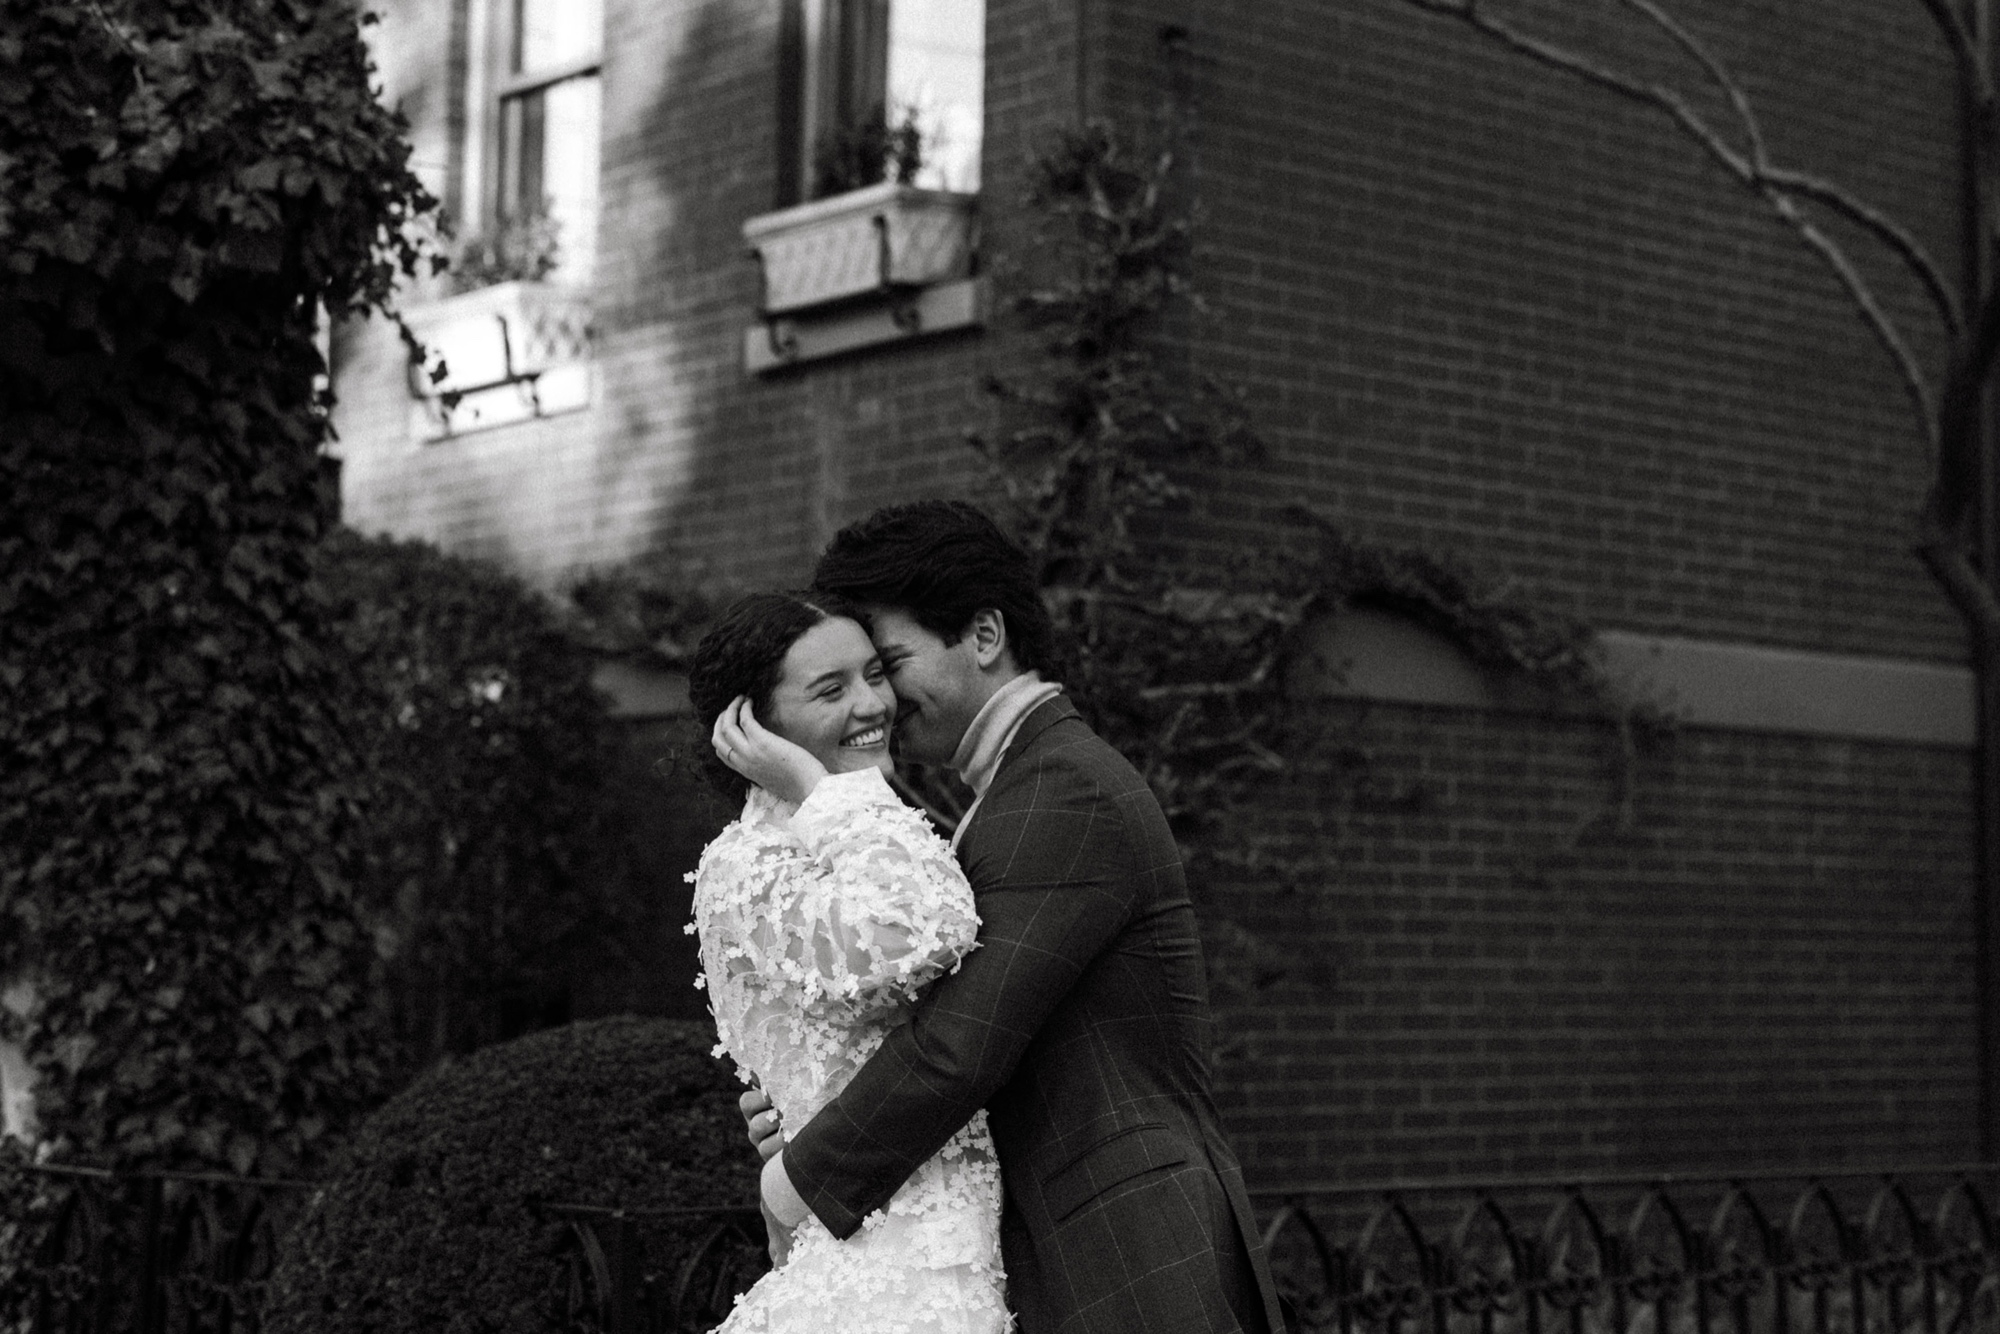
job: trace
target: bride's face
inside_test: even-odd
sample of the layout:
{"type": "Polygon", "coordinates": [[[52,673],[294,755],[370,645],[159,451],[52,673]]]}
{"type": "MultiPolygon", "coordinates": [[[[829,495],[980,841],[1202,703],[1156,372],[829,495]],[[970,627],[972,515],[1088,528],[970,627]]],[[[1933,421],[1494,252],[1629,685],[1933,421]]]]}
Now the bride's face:
{"type": "Polygon", "coordinates": [[[781,677],[772,695],[770,729],[813,754],[831,774],[870,768],[893,769],[888,742],[896,711],[896,700],[870,638],[857,622],[836,616],[814,626],[794,641],[784,661],[781,677]]]}

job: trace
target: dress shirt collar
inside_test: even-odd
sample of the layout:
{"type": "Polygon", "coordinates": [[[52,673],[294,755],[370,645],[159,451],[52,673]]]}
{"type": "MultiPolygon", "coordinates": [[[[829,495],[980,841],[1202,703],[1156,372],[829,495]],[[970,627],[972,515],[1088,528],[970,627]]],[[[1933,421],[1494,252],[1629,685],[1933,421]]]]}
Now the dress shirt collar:
{"type": "Polygon", "coordinates": [[[1011,740],[1030,711],[1061,691],[1059,684],[1044,682],[1036,671],[1027,671],[1002,685],[975,716],[949,763],[978,797],[983,797],[1011,740]]]}

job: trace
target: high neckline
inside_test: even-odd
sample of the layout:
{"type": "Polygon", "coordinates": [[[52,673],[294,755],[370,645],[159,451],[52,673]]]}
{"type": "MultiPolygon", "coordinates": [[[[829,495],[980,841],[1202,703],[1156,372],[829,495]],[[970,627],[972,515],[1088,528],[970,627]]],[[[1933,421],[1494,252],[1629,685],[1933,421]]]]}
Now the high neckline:
{"type": "Polygon", "coordinates": [[[978,796],[983,796],[990,784],[1007,747],[1027,714],[1060,691],[1060,685],[1043,681],[1038,672],[1030,670],[1006,682],[988,699],[967,729],[949,764],[978,796]]]}

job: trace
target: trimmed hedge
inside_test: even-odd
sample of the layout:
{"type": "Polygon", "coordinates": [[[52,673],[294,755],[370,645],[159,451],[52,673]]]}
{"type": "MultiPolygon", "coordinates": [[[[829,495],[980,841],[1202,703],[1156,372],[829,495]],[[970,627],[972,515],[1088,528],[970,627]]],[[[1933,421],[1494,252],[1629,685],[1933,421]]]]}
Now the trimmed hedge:
{"type": "Polygon", "coordinates": [[[735,1106],[740,1087],[730,1066],[710,1055],[714,1030],[702,1023],[621,1017],[571,1025],[492,1047],[433,1071],[371,1116],[335,1161],[284,1248],[264,1312],[267,1334],[537,1334],[549,1327],[563,1229],[538,1209],[549,1202],[642,1208],[754,1204],[757,1166],[735,1106]]]}
{"type": "Polygon", "coordinates": [[[391,1040],[380,1055],[396,1078],[500,1039],[500,999],[555,988],[567,952],[593,949],[614,954],[644,905],[628,901],[617,859],[622,848],[606,829],[604,781],[619,757],[602,698],[592,684],[595,656],[566,635],[556,607],[519,579],[492,564],[451,556],[424,542],[365,537],[343,528],[327,536],[315,556],[350,695],[351,739],[368,780],[367,819],[358,833],[360,895],[386,965],[377,999],[388,1005],[391,1040]]]}
{"type": "Polygon", "coordinates": [[[24,1334],[28,1326],[28,1300],[30,1293],[24,1270],[37,1235],[43,1201],[40,1183],[27,1170],[32,1155],[20,1140],[0,1135],[0,1334],[24,1334]]]}

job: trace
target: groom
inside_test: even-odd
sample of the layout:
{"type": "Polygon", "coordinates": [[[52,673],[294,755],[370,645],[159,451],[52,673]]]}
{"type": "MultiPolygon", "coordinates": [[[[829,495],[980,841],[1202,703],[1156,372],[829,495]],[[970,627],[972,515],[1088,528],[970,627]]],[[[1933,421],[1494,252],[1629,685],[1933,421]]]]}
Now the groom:
{"type": "MultiPolygon", "coordinates": [[[[977,796],[954,841],[980,910],[979,946],[955,973],[938,981],[840,1094],[765,1163],[765,1208],[785,1227],[814,1212],[836,1237],[847,1238],[983,1105],[1006,1185],[1001,1237],[1010,1299],[1024,1334],[1282,1334],[1278,1305],[1239,1168],[1213,1106],[1207,1060],[1212,1026],[1197,928],[1175,844],[1156,801],[1139,775],[1040,674],[1049,667],[1052,631],[1030,561],[983,513],[963,502],[927,502],[884,509],[837,534],[817,566],[814,586],[859,601],[901,706],[896,731],[908,759],[954,767],[977,796]]],[[[771,1131],[769,1114],[753,1118],[753,1133],[771,1131]]]]}

